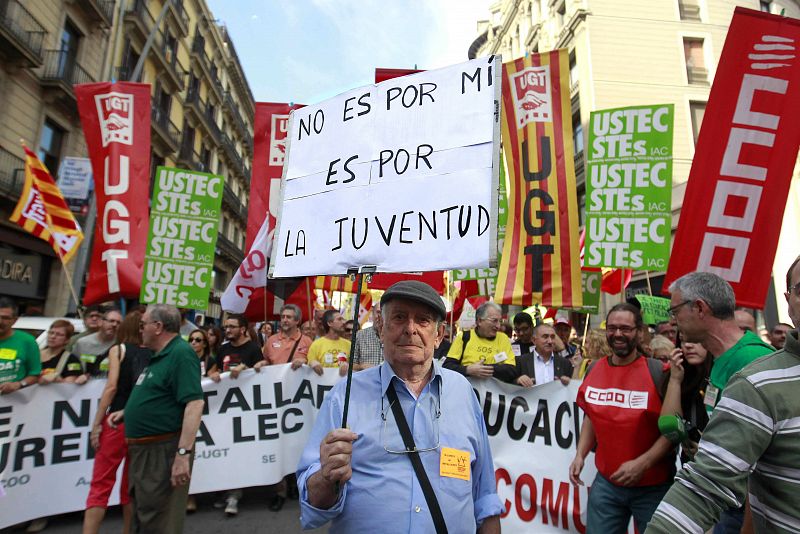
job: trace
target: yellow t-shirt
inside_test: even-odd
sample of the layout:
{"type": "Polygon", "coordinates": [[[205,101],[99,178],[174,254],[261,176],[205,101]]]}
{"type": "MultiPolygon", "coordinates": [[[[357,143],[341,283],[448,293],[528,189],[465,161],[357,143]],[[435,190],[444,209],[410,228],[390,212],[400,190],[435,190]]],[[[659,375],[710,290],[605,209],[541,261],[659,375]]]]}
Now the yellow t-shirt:
{"type": "Polygon", "coordinates": [[[324,367],[339,368],[339,359],[341,355],[348,359],[351,345],[349,340],[342,338],[334,340],[324,337],[315,340],[308,349],[308,364],[311,365],[313,361],[317,361],[324,367]]]}
{"type": "MultiPolygon", "coordinates": [[[[515,358],[511,344],[507,335],[501,332],[497,333],[495,338],[492,340],[480,337],[473,330],[470,334],[461,364],[465,366],[480,362],[482,358],[484,364],[495,364],[499,363],[515,365],[515,358]]],[[[463,345],[463,333],[458,335],[452,344],[448,352],[447,356],[451,358],[460,359],[463,345]]]]}

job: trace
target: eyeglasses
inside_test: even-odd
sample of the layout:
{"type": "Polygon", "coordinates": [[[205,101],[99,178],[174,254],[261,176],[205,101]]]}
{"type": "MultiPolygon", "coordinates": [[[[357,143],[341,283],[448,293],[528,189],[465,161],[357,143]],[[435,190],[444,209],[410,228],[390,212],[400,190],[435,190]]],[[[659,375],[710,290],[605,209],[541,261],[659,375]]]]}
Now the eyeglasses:
{"type": "Polygon", "coordinates": [[[668,309],[668,316],[674,319],[676,315],[677,310],[683,306],[692,302],[692,300],[686,300],[668,309]]]}
{"type": "Polygon", "coordinates": [[[189,339],[189,343],[201,343],[205,341],[204,338],[200,337],[190,337],[189,339]]]}
{"type": "Polygon", "coordinates": [[[607,325],[606,329],[608,333],[614,333],[618,331],[623,334],[630,334],[636,331],[637,329],[636,327],[626,326],[617,326],[607,325]]]}
{"type": "MultiPolygon", "coordinates": [[[[384,408],[384,396],[381,397],[381,417],[383,421],[381,429],[381,442],[386,452],[392,454],[408,454],[414,452],[426,452],[438,450],[440,446],[439,426],[438,421],[441,415],[441,407],[440,403],[435,405],[435,410],[431,410],[431,433],[422,432],[423,435],[434,435],[433,445],[425,447],[416,446],[410,450],[404,447],[394,416],[391,402],[388,407],[388,412],[384,408]],[[394,432],[387,430],[388,421],[391,416],[394,432]],[[388,442],[392,439],[392,443],[388,442]]],[[[433,403],[434,399],[430,395],[430,402],[433,403]]],[[[420,399],[416,399],[419,405],[420,399]]],[[[388,387],[395,387],[391,385],[388,387]]]]}
{"type": "Polygon", "coordinates": [[[788,287],[788,291],[786,292],[787,296],[792,294],[795,296],[800,297],[800,283],[798,283],[788,287]]]}

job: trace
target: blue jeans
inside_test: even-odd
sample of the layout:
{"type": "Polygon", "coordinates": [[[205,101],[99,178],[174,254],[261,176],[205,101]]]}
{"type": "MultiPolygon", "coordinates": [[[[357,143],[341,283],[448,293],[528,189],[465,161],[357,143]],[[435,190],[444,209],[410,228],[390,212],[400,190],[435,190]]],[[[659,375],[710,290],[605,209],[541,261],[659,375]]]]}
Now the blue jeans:
{"type": "Polygon", "coordinates": [[[742,528],[744,515],[744,506],[737,509],[730,509],[726,510],[721,513],[720,520],[715,526],[713,530],[713,534],[739,534],[742,528]]]}
{"type": "Polygon", "coordinates": [[[662,484],[653,486],[623,487],[615,485],[598,473],[590,489],[587,508],[587,521],[586,530],[587,534],[625,534],[632,515],[638,531],[643,533],[655,510],[670,487],[671,483],[662,484]]]}

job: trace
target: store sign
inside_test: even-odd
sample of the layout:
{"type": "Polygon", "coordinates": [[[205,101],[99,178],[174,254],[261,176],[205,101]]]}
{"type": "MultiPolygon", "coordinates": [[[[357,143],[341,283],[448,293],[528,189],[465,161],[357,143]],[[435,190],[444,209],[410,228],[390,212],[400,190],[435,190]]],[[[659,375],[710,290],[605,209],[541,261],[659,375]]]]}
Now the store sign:
{"type": "Polygon", "coordinates": [[[10,249],[0,248],[0,294],[18,297],[39,297],[39,285],[42,257],[37,255],[22,255],[15,253],[10,249]]]}

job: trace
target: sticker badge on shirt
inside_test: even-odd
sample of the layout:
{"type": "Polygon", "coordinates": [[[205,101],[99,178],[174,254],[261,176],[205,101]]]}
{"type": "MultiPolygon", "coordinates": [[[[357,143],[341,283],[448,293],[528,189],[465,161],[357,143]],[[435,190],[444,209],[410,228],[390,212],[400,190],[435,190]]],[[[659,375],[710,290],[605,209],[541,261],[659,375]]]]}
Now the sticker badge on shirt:
{"type": "Polygon", "coordinates": [[[0,360],[15,360],[17,356],[17,352],[15,349],[7,348],[2,348],[0,351],[0,360]]]}
{"type": "Polygon", "coordinates": [[[494,355],[495,364],[496,363],[500,363],[508,359],[508,355],[504,351],[494,355]]]}
{"type": "Polygon", "coordinates": [[[276,341],[272,343],[272,347],[276,349],[279,349],[281,347],[281,343],[277,341],[276,341]]]}
{"type": "Polygon", "coordinates": [[[440,461],[440,476],[454,478],[469,481],[471,476],[470,455],[469,451],[464,451],[452,448],[442,447],[440,461]]]}
{"type": "Polygon", "coordinates": [[[330,353],[326,353],[323,358],[324,358],[324,363],[328,364],[332,364],[334,361],[334,354],[330,353]]]}
{"type": "Polygon", "coordinates": [[[85,363],[94,364],[97,358],[97,356],[96,355],[88,354],[81,354],[80,356],[80,360],[85,363]]]}
{"type": "Polygon", "coordinates": [[[520,345],[516,344],[513,344],[512,346],[512,350],[513,354],[517,357],[521,356],[521,349],[520,345]]]}
{"type": "Polygon", "coordinates": [[[704,404],[709,407],[712,408],[716,406],[719,393],[719,389],[713,385],[709,384],[706,390],[704,400],[704,404]]]}

